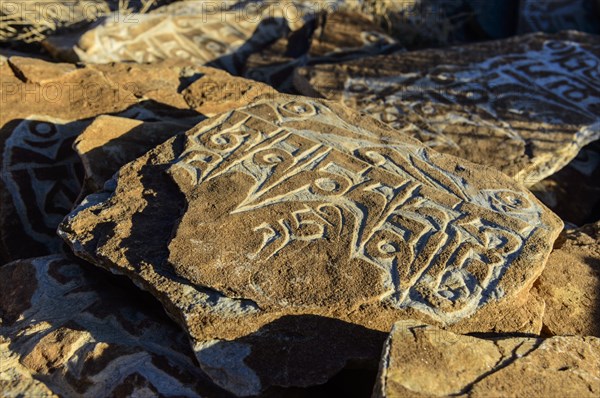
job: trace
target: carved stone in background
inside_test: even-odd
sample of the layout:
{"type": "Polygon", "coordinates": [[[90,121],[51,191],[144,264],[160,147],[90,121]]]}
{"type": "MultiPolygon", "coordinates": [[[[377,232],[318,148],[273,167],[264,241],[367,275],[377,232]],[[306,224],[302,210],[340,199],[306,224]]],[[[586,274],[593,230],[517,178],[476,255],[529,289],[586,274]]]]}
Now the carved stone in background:
{"type": "Polygon", "coordinates": [[[566,231],[559,238],[542,274],[535,286],[539,296],[544,298],[546,305],[543,321],[544,327],[543,332],[552,335],[591,335],[600,337],[600,222],[574,230],[566,231]]]}
{"type": "Polygon", "coordinates": [[[428,50],[368,58],[344,64],[307,67],[298,69],[295,85],[300,92],[307,95],[322,95],[373,116],[418,139],[437,150],[496,168],[527,185],[531,185],[552,174],[570,162],[582,147],[600,137],[600,39],[592,35],[567,32],[556,35],[536,34],[495,41],[436,50],[428,50]]]}
{"type": "MultiPolygon", "coordinates": [[[[55,235],[57,225],[70,210],[80,192],[83,174],[79,158],[71,147],[76,137],[100,114],[110,114],[143,121],[176,123],[180,126],[191,127],[209,115],[246,104],[255,97],[273,90],[262,84],[234,77],[220,70],[192,65],[183,61],[173,61],[152,65],[115,64],[78,67],[70,64],[57,64],[29,58],[12,57],[0,66],[0,143],[2,147],[0,194],[0,259],[5,262],[15,259],[60,252],[61,242],[55,235]]],[[[156,137],[137,149],[138,155],[151,148],[158,142],[156,137]]],[[[179,130],[166,130],[173,134],[184,128],[179,126],[179,130]]],[[[160,140],[167,137],[161,132],[160,140]]]]}
{"type": "Polygon", "coordinates": [[[600,6],[596,0],[520,0],[520,5],[518,27],[519,33],[526,33],[542,31],[543,32],[553,33],[565,30],[576,30],[596,34],[600,33],[600,16],[598,13],[600,6]]]}
{"type": "Polygon", "coordinates": [[[321,383],[341,369],[349,359],[368,359],[374,351],[369,339],[354,341],[355,350],[348,350],[349,328],[367,328],[358,335],[367,336],[388,330],[399,317],[418,317],[472,331],[496,329],[501,309],[509,311],[516,309],[541,271],[562,223],[525,189],[497,171],[431,151],[417,141],[337,104],[284,95],[209,119],[183,135],[173,138],[122,168],[104,192],[89,196],[64,222],[59,231],[76,253],[100,266],[124,274],[159,298],[174,319],[187,329],[196,344],[196,354],[204,369],[215,381],[236,394],[253,395],[272,385],[308,385],[321,383]],[[314,372],[301,372],[308,367],[293,354],[304,347],[302,339],[322,344],[309,350],[328,353],[310,363],[314,372]],[[319,319],[303,338],[295,332],[297,316],[319,319]],[[253,343],[272,330],[277,330],[270,351],[255,351],[253,343]],[[331,323],[338,324],[330,338],[320,341],[311,335],[331,323]],[[285,370],[267,366],[283,356],[289,361],[285,370]]]}
{"type": "Polygon", "coordinates": [[[397,42],[391,37],[368,15],[357,12],[338,11],[328,14],[322,13],[299,30],[293,32],[287,37],[281,39],[265,50],[251,55],[247,60],[244,75],[249,78],[267,83],[282,91],[292,91],[292,81],[294,68],[301,66],[346,61],[366,56],[387,53],[400,48],[397,42]]]}
{"type": "Polygon", "coordinates": [[[428,397],[439,396],[497,397],[509,395],[534,397],[561,396],[594,397],[600,394],[600,339],[593,337],[555,337],[547,339],[519,337],[499,337],[486,339],[460,335],[415,321],[402,321],[395,325],[385,345],[378,378],[373,397],[380,398],[428,397]]]}
{"type": "Polygon", "coordinates": [[[112,396],[176,396],[189,397],[229,395],[213,385],[196,365],[185,334],[166,317],[159,305],[152,298],[132,287],[128,281],[101,271],[90,265],[64,257],[55,255],[30,260],[13,262],[0,268],[0,370],[0,386],[3,396],[45,396],[48,391],[60,396],[103,397],[112,396]]]}

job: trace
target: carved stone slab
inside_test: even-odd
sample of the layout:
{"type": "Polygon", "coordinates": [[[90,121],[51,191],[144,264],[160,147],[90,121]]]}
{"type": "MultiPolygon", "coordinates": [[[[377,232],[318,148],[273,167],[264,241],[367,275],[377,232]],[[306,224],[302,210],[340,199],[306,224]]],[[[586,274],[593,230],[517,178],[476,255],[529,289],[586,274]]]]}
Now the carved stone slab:
{"type": "Polygon", "coordinates": [[[503,40],[446,49],[418,51],[364,59],[339,65],[321,65],[299,69],[295,81],[296,88],[306,95],[321,95],[362,111],[420,140],[439,151],[459,156],[478,163],[492,166],[529,186],[557,171],[574,158],[581,147],[600,137],[600,85],[599,81],[600,41],[596,36],[568,32],[556,35],[534,34],[503,40]]]}
{"type": "MultiPolygon", "coordinates": [[[[332,103],[291,96],[281,96],[211,118],[184,134],[169,140],[123,168],[103,192],[90,196],[66,218],[58,231],[77,254],[105,268],[128,276],[161,300],[173,318],[186,328],[196,343],[197,356],[204,369],[222,386],[240,395],[256,394],[270,385],[311,385],[338,371],[348,359],[368,357],[373,350],[366,340],[353,343],[364,349],[348,353],[344,344],[321,341],[329,356],[311,363],[311,370],[298,379],[288,376],[307,366],[294,360],[293,351],[279,351],[274,347],[298,344],[292,325],[289,338],[276,339],[269,352],[256,352],[247,341],[264,331],[285,329],[298,315],[325,318],[386,332],[399,317],[414,316],[473,330],[488,330],[502,306],[513,309],[540,273],[562,223],[521,186],[499,172],[435,152],[379,122],[332,103]],[[271,359],[283,355],[290,361],[283,369],[264,366],[271,359]]],[[[341,332],[330,337],[343,339],[345,327],[336,327],[341,332]]]]}
{"type": "Polygon", "coordinates": [[[415,321],[402,321],[395,325],[385,345],[378,378],[373,397],[386,398],[457,396],[480,397],[519,396],[567,396],[596,397],[600,392],[600,339],[593,337],[555,337],[546,339],[519,337],[490,338],[486,339],[460,335],[415,321]]]}
{"type": "Polygon", "coordinates": [[[65,35],[50,37],[43,42],[45,46],[54,56],[69,61],[80,61],[90,63],[129,62],[145,63],[171,59],[180,59],[203,65],[218,60],[223,68],[234,73],[248,55],[287,33],[289,28],[285,18],[261,14],[260,9],[246,11],[242,10],[219,10],[215,8],[221,2],[208,2],[206,10],[190,15],[147,14],[115,15],[104,18],[101,23],[91,29],[65,35]]]}
{"type": "Polygon", "coordinates": [[[99,270],[88,264],[57,255],[6,264],[0,270],[0,390],[3,396],[79,396],[83,397],[116,396],[179,396],[184,397],[229,396],[213,384],[196,365],[185,334],[165,316],[158,303],[133,287],[130,282],[99,270]]]}
{"type": "Polygon", "coordinates": [[[535,0],[520,0],[520,5],[518,27],[519,33],[527,33],[540,31],[553,33],[565,30],[575,30],[593,33],[600,33],[600,27],[598,11],[600,10],[596,0],[547,0],[543,1],[535,0]]]}
{"type": "Polygon", "coordinates": [[[329,13],[324,12],[316,16],[301,29],[292,32],[287,37],[283,38],[264,50],[251,55],[247,60],[244,75],[249,78],[267,83],[282,91],[290,91],[292,87],[293,72],[296,67],[307,65],[345,61],[362,57],[397,51],[400,47],[395,40],[384,31],[369,15],[357,12],[338,11],[329,13]]]}
{"type": "MultiPolygon", "coordinates": [[[[70,210],[80,192],[83,174],[79,158],[71,146],[78,135],[100,114],[111,114],[142,121],[175,123],[188,129],[207,116],[246,104],[255,97],[272,90],[265,85],[234,77],[220,70],[192,65],[183,61],[172,61],[151,65],[118,64],[77,67],[70,64],[57,64],[29,58],[13,57],[0,66],[0,140],[2,154],[0,193],[0,257],[3,263],[10,260],[59,252],[62,243],[55,233],[57,225],[70,210]]],[[[159,142],[156,137],[138,146],[136,154],[141,154],[159,142]]],[[[166,138],[182,129],[168,129],[159,138],[166,138]]]]}

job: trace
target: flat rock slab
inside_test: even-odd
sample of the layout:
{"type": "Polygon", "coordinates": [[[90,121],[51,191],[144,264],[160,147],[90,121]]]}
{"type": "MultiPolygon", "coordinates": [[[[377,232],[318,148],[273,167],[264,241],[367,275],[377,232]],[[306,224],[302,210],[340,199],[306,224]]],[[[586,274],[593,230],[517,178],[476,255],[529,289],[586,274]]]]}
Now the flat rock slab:
{"type": "Polygon", "coordinates": [[[368,58],[343,64],[298,68],[294,85],[303,94],[320,96],[337,101],[374,117],[442,152],[494,167],[529,186],[556,172],[571,161],[582,147],[600,137],[600,81],[598,73],[600,62],[600,39],[596,36],[573,32],[567,32],[556,35],[534,34],[509,39],[436,50],[427,50],[368,58]]]}
{"type": "Polygon", "coordinates": [[[545,308],[543,319],[543,333],[551,335],[589,335],[600,337],[600,222],[574,230],[566,231],[560,236],[541,276],[534,286],[538,295],[544,298],[545,308]]]}
{"type": "Polygon", "coordinates": [[[77,153],[82,162],[86,177],[84,185],[88,194],[102,189],[104,182],[110,179],[114,173],[118,171],[120,167],[142,155],[149,150],[177,134],[185,131],[189,128],[184,124],[178,124],[174,122],[150,121],[144,121],[115,116],[101,115],[94,120],[74,141],[73,148],[77,153]]]}
{"type": "Polygon", "coordinates": [[[474,397],[525,396],[532,397],[565,396],[594,397],[600,394],[600,339],[593,337],[555,337],[546,339],[519,337],[490,338],[486,339],[460,335],[415,321],[401,321],[395,325],[386,343],[380,367],[378,382],[373,394],[376,398],[435,397],[447,396],[474,397]]]}
{"type": "Polygon", "coordinates": [[[3,396],[78,396],[82,397],[137,396],[225,397],[229,395],[214,385],[196,365],[185,334],[165,315],[158,303],[133,287],[130,281],[121,279],[80,261],[57,255],[10,263],[0,269],[0,388],[3,396]]]}
{"type": "Polygon", "coordinates": [[[110,114],[141,121],[174,123],[181,126],[149,139],[137,148],[138,154],[150,149],[167,135],[191,127],[208,116],[246,104],[255,97],[272,90],[265,85],[232,76],[221,70],[197,66],[181,61],[172,61],[151,65],[115,64],[77,67],[70,64],[58,64],[30,58],[12,57],[0,64],[0,143],[2,147],[2,157],[0,191],[0,258],[2,262],[60,251],[61,243],[55,233],[57,225],[71,209],[80,192],[84,174],[79,157],[71,147],[77,136],[89,126],[97,115],[110,114]]]}
{"type": "Polygon", "coordinates": [[[206,120],[183,135],[173,138],[120,169],[114,180],[105,184],[106,191],[90,196],[64,220],[59,232],[78,255],[114,272],[126,275],[161,300],[171,316],[187,329],[196,344],[196,355],[204,368],[221,386],[240,395],[253,395],[272,385],[309,385],[323,382],[350,359],[367,359],[373,352],[372,339],[356,339],[346,330],[360,327],[364,335],[389,330],[395,319],[412,316],[468,330],[485,331],[496,327],[500,310],[515,311],[541,271],[562,223],[523,187],[497,171],[436,152],[377,121],[333,103],[283,95],[206,120]],[[313,326],[298,333],[297,317],[322,318],[320,325],[339,324],[324,340],[313,336],[324,327],[313,326]],[[312,353],[323,349],[327,356],[311,359],[309,368],[296,358],[307,358],[284,347],[304,347],[301,341],[312,341],[322,348],[308,344],[312,353]],[[255,350],[252,342],[277,329],[272,345],[255,350]],[[284,355],[286,367],[264,366],[284,355]]]}

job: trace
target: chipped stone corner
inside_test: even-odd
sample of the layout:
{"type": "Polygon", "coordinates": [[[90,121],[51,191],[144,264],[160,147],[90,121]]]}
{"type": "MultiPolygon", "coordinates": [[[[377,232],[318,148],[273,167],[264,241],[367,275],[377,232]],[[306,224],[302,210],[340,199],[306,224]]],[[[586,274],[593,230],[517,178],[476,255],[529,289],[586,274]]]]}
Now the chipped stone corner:
{"type": "Polygon", "coordinates": [[[225,389],[238,396],[252,396],[260,394],[263,388],[260,379],[254,371],[243,361],[250,355],[252,350],[250,346],[239,342],[222,340],[210,340],[195,344],[194,348],[194,352],[199,363],[202,369],[216,384],[225,389]]]}

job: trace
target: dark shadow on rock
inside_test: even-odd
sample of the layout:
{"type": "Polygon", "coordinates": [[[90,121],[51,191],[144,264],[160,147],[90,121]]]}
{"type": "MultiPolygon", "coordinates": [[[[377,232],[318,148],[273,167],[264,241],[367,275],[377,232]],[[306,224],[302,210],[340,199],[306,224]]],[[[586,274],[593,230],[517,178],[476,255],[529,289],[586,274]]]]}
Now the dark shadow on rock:
{"type": "MultiPolygon", "coordinates": [[[[600,283],[595,287],[595,291],[596,301],[592,305],[592,313],[591,317],[592,319],[593,329],[591,335],[595,336],[600,337],[600,283]]],[[[591,269],[596,278],[597,281],[600,281],[600,257],[594,257],[588,256],[584,258],[585,263],[590,266],[591,269]]]]}
{"type": "Polygon", "coordinates": [[[377,367],[361,368],[360,369],[347,367],[334,376],[324,384],[312,387],[302,388],[273,388],[261,395],[262,398],[330,398],[336,397],[351,398],[371,398],[378,373],[377,367]]]}
{"type": "Polygon", "coordinates": [[[270,17],[262,20],[250,38],[240,47],[234,52],[230,54],[224,55],[217,59],[206,64],[208,66],[225,70],[235,75],[240,75],[244,68],[247,58],[252,54],[260,51],[277,40],[288,35],[290,30],[286,20],[280,17],[270,17]]]}
{"type": "MultiPolygon", "coordinates": [[[[0,128],[3,159],[7,160],[6,154],[10,154],[10,160],[2,169],[0,185],[0,198],[2,202],[0,217],[2,224],[0,231],[0,262],[4,263],[21,258],[27,258],[61,252],[62,241],[56,236],[56,228],[65,216],[92,190],[84,186],[84,172],[81,161],[72,147],[76,138],[94,121],[95,117],[58,124],[48,115],[47,119],[13,119],[0,128]]],[[[178,130],[140,141],[140,146],[126,160],[132,160],[174,135],[191,127],[206,117],[191,109],[180,109],[150,99],[131,106],[125,110],[108,115],[120,116],[147,121],[172,121],[182,127],[178,130]]],[[[131,139],[140,134],[141,130],[136,130],[121,138],[131,139]]]]}
{"type": "MultiPolygon", "coordinates": [[[[75,392],[82,395],[88,395],[89,389],[107,369],[118,364],[119,357],[146,352],[151,356],[154,377],[161,372],[187,384],[196,386],[203,396],[228,398],[233,396],[213,384],[201,370],[189,345],[186,334],[169,318],[156,298],[135,286],[130,279],[123,276],[115,275],[71,255],[65,255],[64,258],[52,260],[47,272],[42,272],[42,278],[48,278],[43,286],[36,279],[34,266],[21,259],[14,270],[5,269],[4,291],[0,293],[6,300],[0,302],[0,316],[7,322],[2,326],[9,328],[20,322],[20,331],[30,327],[27,321],[34,325],[45,324],[43,330],[36,329],[27,336],[21,334],[10,336],[9,349],[23,358],[45,349],[42,338],[58,330],[65,330],[73,336],[79,331],[89,332],[88,343],[80,346],[67,341],[57,341],[56,346],[62,345],[78,349],[72,353],[74,358],[57,357],[62,362],[54,363],[52,357],[36,362],[44,374],[44,366],[56,367],[41,376],[32,368],[32,377],[40,379],[59,396],[70,396],[75,392]],[[72,303],[77,302],[79,294],[86,304],[69,313],[67,304],[59,308],[65,312],[56,313],[54,307],[39,303],[44,300],[67,300],[72,303]],[[38,298],[35,313],[30,312],[25,320],[13,316],[24,312],[31,308],[33,296],[28,298],[37,289],[45,294],[38,298]],[[11,315],[15,302],[11,297],[18,288],[18,292],[26,302],[11,315]],[[94,355],[90,355],[89,347],[97,344],[104,350],[94,350],[94,355]],[[31,292],[19,285],[25,281],[31,292]],[[148,334],[157,340],[148,339],[148,334]],[[62,290],[63,296],[56,295],[62,290]]],[[[127,379],[116,379],[114,373],[107,381],[104,376],[100,378],[102,385],[122,388],[128,385],[127,379]]],[[[125,369],[129,376],[136,375],[151,383],[162,383],[161,379],[151,379],[149,374],[135,369],[125,369]]]]}
{"type": "MultiPolygon", "coordinates": [[[[357,389],[350,396],[360,396],[372,390],[374,380],[373,375],[377,371],[384,341],[387,337],[387,333],[382,332],[340,320],[316,315],[289,315],[280,318],[262,327],[254,333],[231,341],[221,341],[197,353],[201,366],[210,363],[209,367],[213,369],[212,375],[218,379],[230,370],[236,372],[229,358],[222,357],[222,353],[242,347],[250,347],[249,354],[237,365],[249,367],[259,379],[268,396],[285,396],[283,387],[293,387],[323,385],[312,390],[315,394],[333,392],[340,394],[344,391],[357,389]],[[356,384],[348,380],[351,374],[361,375],[356,384]],[[367,379],[367,385],[360,384],[367,379]],[[269,385],[273,390],[268,390],[269,385]]],[[[291,394],[302,394],[302,389],[296,388],[287,391],[291,394]]]]}

